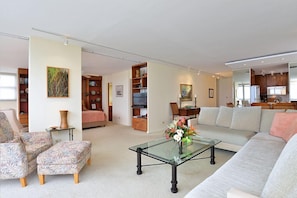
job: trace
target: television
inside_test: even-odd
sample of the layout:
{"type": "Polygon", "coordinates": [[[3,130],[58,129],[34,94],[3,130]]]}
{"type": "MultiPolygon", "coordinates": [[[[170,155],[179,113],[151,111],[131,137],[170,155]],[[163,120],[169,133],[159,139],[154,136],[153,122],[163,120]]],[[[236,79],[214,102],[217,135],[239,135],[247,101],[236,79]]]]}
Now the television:
{"type": "Polygon", "coordinates": [[[133,106],[136,107],[147,107],[147,93],[134,93],[133,96],[133,106]]]}

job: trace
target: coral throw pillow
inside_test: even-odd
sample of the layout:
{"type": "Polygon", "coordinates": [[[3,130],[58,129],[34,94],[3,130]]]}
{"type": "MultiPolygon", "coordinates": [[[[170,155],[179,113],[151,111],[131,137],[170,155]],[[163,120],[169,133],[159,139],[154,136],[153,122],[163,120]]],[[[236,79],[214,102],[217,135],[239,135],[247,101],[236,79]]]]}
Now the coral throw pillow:
{"type": "Polygon", "coordinates": [[[275,114],[272,125],[270,130],[270,134],[274,136],[280,137],[287,141],[296,133],[297,133],[297,113],[290,113],[286,112],[288,113],[275,113],[275,114]]]}

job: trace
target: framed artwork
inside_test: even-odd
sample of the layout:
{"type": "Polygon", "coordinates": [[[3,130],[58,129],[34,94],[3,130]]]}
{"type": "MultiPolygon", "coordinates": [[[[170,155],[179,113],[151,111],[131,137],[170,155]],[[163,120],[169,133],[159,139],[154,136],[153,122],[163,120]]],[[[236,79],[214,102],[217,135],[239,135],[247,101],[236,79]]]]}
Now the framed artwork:
{"type": "Polygon", "coordinates": [[[183,101],[192,101],[192,85],[188,84],[180,84],[180,100],[183,101]]]}
{"type": "Polygon", "coordinates": [[[214,98],[214,89],[210,88],[209,89],[209,98],[214,98]]]}
{"type": "Polygon", "coordinates": [[[68,97],[69,95],[69,69],[64,68],[50,67],[48,65],[47,70],[47,96],[50,97],[68,97]]]}
{"type": "Polygon", "coordinates": [[[116,85],[116,97],[123,97],[123,85],[116,85]]]}

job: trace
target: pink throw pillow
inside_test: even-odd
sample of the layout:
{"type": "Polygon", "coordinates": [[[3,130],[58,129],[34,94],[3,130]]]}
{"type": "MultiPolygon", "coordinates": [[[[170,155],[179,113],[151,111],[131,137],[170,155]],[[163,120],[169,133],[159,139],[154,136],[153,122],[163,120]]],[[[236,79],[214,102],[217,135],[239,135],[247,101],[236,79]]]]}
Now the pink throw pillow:
{"type": "Polygon", "coordinates": [[[270,133],[271,135],[283,138],[286,142],[296,133],[297,133],[297,113],[290,113],[286,112],[278,113],[280,112],[276,113],[275,114],[270,131],[270,133]]]}

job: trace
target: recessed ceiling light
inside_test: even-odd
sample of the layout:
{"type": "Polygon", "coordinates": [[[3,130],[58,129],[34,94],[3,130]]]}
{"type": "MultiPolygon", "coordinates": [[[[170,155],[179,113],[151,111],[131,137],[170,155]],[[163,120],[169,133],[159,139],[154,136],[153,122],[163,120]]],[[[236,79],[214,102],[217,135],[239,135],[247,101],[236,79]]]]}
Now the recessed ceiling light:
{"type": "Polygon", "coordinates": [[[225,65],[231,65],[235,64],[248,62],[253,61],[261,60],[266,59],[279,57],[284,56],[290,55],[297,54],[297,51],[287,51],[289,52],[284,52],[276,54],[272,54],[263,56],[255,57],[246,59],[231,61],[225,63],[225,65]]]}

